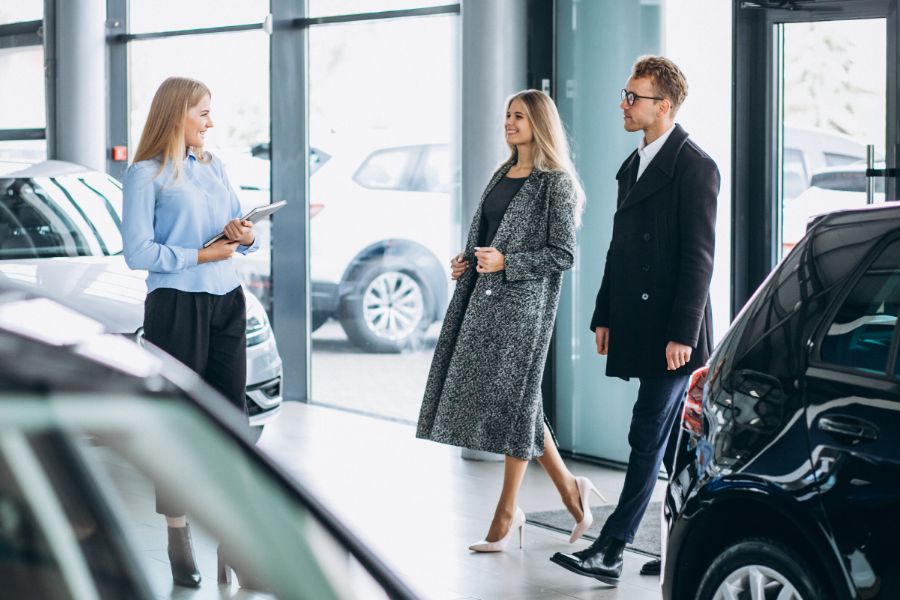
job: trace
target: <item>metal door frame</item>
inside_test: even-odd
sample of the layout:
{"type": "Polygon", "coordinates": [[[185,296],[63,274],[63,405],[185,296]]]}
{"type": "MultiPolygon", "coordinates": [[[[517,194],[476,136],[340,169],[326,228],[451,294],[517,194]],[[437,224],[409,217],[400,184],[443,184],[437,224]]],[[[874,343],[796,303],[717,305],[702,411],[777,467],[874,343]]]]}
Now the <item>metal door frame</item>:
{"type": "MultiPolygon", "coordinates": [[[[900,28],[897,0],[734,0],[733,47],[733,92],[732,303],[732,317],[736,315],[777,262],[779,199],[777,176],[779,164],[778,133],[779,104],[781,95],[778,48],[781,24],[873,18],[886,18],[887,34],[886,162],[888,166],[897,166],[897,144],[900,140],[898,116],[898,83],[900,79],[897,38],[900,28]]],[[[896,198],[896,183],[889,178],[886,198],[896,198]]]]}

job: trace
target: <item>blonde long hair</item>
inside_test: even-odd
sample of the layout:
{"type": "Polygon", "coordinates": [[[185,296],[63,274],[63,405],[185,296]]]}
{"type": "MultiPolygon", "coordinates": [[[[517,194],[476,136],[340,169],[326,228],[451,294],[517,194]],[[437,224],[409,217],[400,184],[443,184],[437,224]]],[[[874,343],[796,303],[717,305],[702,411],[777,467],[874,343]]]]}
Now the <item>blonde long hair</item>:
{"type": "MultiPolygon", "coordinates": [[[[513,101],[520,100],[524,107],[524,112],[532,126],[534,151],[533,155],[535,168],[544,171],[561,171],[569,175],[575,190],[576,199],[575,222],[580,225],[585,202],[585,194],[573,162],[567,137],[556,106],[552,99],[542,91],[534,89],[527,89],[514,94],[507,100],[506,107],[508,112],[513,101]]],[[[508,162],[514,163],[518,160],[517,147],[513,144],[508,143],[511,152],[508,162]]]]}
{"type": "MultiPolygon", "coordinates": [[[[207,95],[212,96],[207,86],[201,82],[193,79],[181,77],[169,77],[159,87],[154,95],[133,162],[154,159],[161,161],[158,176],[168,164],[172,165],[175,182],[181,177],[183,161],[186,155],[186,147],[184,129],[184,121],[189,109],[195,106],[207,95]]],[[[212,158],[200,147],[191,147],[200,162],[208,162],[212,158]]]]}

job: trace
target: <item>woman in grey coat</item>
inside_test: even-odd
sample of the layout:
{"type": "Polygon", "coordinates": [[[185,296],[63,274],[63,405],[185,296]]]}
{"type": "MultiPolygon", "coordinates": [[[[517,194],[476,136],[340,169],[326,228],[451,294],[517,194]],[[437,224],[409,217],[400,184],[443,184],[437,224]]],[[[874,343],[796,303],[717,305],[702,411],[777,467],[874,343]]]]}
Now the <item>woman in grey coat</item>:
{"type": "Polygon", "coordinates": [[[544,92],[527,89],[514,95],[507,104],[506,139],[512,154],[491,178],[473,220],[464,251],[451,260],[452,276],[457,283],[443,323],[430,370],[418,424],[417,437],[473,449],[506,455],[503,487],[487,537],[469,548],[478,552],[502,551],[515,530],[519,530],[521,547],[525,516],[515,501],[529,460],[536,458],[549,475],[576,523],[570,541],[578,539],[593,521],[587,498],[594,487],[587,478],[573,476],[561,459],[542,411],[541,381],[557,309],[563,272],[573,265],[576,231],[584,196],[573,167],[565,134],[555,104],[544,92]]]}

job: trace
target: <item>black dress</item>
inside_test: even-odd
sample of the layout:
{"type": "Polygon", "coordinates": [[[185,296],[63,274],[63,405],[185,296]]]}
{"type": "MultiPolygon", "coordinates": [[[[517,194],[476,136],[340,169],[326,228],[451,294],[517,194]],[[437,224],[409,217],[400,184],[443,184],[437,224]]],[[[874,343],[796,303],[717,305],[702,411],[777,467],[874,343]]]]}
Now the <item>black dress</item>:
{"type": "Polygon", "coordinates": [[[479,247],[488,247],[492,242],[510,202],[519,191],[528,177],[518,178],[502,177],[486,197],[483,203],[478,243],[479,247]]]}

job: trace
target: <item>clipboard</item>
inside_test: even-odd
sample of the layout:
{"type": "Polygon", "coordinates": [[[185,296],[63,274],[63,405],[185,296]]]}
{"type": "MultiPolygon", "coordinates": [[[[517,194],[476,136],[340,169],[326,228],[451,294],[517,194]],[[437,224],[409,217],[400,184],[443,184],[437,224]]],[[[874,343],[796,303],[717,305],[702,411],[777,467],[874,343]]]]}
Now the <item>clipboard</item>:
{"type": "MultiPolygon", "coordinates": [[[[240,218],[246,220],[255,223],[271,215],[283,207],[287,204],[287,200],[282,200],[266,205],[262,205],[254,208],[240,218]]],[[[208,247],[225,236],[223,231],[207,241],[203,244],[203,248],[208,247]]]]}

